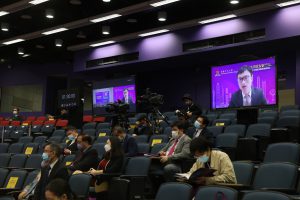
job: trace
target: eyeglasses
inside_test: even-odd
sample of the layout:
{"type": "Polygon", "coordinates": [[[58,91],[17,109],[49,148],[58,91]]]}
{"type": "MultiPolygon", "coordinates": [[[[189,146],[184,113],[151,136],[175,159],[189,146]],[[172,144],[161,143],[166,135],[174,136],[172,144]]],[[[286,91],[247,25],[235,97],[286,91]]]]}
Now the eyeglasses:
{"type": "Polygon", "coordinates": [[[250,76],[248,75],[242,77],[238,77],[238,81],[242,82],[243,81],[248,81],[250,78],[250,76]]]}

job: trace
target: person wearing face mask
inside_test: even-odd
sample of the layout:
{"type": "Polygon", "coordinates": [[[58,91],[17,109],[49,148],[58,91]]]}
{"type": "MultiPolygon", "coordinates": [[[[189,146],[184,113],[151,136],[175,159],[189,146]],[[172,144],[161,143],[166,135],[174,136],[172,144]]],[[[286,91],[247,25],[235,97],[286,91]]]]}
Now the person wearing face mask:
{"type": "Polygon", "coordinates": [[[194,123],[195,130],[196,129],[193,135],[193,138],[197,138],[197,137],[201,136],[205,138],[213,144],[214,144],[214,140],[212,132],[210,132],[207,128],[209,121],[207,117],[205,116],[198,116],[194,123]]]}
{"type": "Polygon", "coordinates": [[[34,193],[34,200],[45,200],[45,189],[48,183],[57,178],[61,178],[67,181],[69,177],[68,171],[67,170],[63,164],[63,163],[59,158],[61,154],[61,149],[59,145],[58,144],[50,143],[51,144],[47,144],[44,148],[44,151],[42,155],[42,161],[41,176],[36,186],[34,193]]]}
{"type": "Polygon", "coordinates": [[[19,114],[19,108],[15,107],[13,109],[12,116],[10,120],[13,121],[21,121],[22,119],[20,115],[19,114]]]}
{"type": "Polygon", "coordinates": [[[213,177],[199,177],[196,182],[199,185],[209,185],[213,184],[222,183],[236,184],[237,182],[232,162],[227,154],[221,151],[212,149],[212,144],[202,136],[199,136],[191,141],[190,148],[191,152],[197,160],[187,174],[191,174],[200,168],[211,168],[216,170],[213,177]]]}
{"type": "Polygon", "coordinates": [[[87,171],[92,168],[97,168],[98,160],[98,155],[97,150],[92,148],[92,139],[90,136],[83,134],[77,136],[77,145],[78,151],[75,157],[75,159],[74,161],[68,168],[71,174],[78,170],[81,171],[87,171]]]}
{"type": "Polygon", "coordinates": [[[137,155],[138,154],[138,150],[137,145],[135,138],[128,135],[123,128],[119,126],[115,126],[113,130],[113,135],[117,137],[118,137],[121,142],[123,147],[123,151],[124,151],[126,157],[132,157],[137,155]]]}
{"type": "Polygon", "coordinates": [[[184,131],[186,127],[186,122],[182,121],[177,121],[172,124],[172,137],[167,144],[159,153],[160,157],[160,161],[163,165],[164,171],[164,176],[166,181],[174,181],[174,175],[181,172],[181,167],[180,162],[186,159],[190,158],[190,146],[191,138],[184,133],[184,131]]]}
{"type": "Polygon", "coordinates": [[[73,194],[69,186],[68,182],[67,182],[64,180],[59,178],[52,181],[47,185],[45,193],[46,199],[47,200],[75,200],[77,199],[75,194],[73,194]]]}
{"type": "Polygon", "coordinates": [[[67,129],[67,137],[68,139],[67,146],[64,150],[64,154],[67,155],[76,154],[78,150],[77,147],[77,141],[78,133],[76,128],[71,126],[70,125],[67,129]]]}

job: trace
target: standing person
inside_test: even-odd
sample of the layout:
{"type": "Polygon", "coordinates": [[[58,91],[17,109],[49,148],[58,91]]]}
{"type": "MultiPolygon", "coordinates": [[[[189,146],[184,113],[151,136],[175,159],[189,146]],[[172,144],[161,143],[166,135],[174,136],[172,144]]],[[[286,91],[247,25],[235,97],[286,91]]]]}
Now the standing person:
{"type": "Polygon", "coordinates": [[[229,107],[233,107],[252,106],[264,105],[268,104],[261,89],[252,87],[253,79],[253,71],[251,67],[247,66],[242,66],[239,70],[237,74],[237,83],[238,81],[239,90],[232,94],[231,99],[229,105],[229,107]]]}
{"type": "Polygon", "coordinates": [[[34,200],[45,200],[45,189],[48,183],[57,178],[61,178],[67,181],[69,177],[68,172],[64,165],[63,166],[63,162],[59,159],[62,151],[61,150],[60,146],[58,144],[50,143],[45,146],[44,149],[42,156],[43,162],[42,160],[41,176],[39,181],[37,184],[34,194],[34,200]]]}

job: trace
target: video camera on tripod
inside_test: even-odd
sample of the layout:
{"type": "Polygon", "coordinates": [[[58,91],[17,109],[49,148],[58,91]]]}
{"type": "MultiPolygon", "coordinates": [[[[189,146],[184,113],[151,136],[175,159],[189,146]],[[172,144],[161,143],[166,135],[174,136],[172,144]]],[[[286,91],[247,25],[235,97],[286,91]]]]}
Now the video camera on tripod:
{"type": "Polygon", "coordinates": [[[158,106],[163,105],[164,101],[163,98],[164,96],[160,94],[151,92],[149,87],[148,89],[147,87],[145,94],[139,97],[138,102],[139,103],[147,105],[153,107],[160,107],[158,106]]]}
{"type": "Polygon", "coordinates": [[[106,112],[115,114],[112,117],[112,127],[118,125],[126,129],[127,129],[129,125],[128,124],[128,119],[127,112],[129,108],[129,104],[123,103],[122,101],[118,100],[117,102],[113,103],[111,103],[107,104],[105,108],[106,112]]]}

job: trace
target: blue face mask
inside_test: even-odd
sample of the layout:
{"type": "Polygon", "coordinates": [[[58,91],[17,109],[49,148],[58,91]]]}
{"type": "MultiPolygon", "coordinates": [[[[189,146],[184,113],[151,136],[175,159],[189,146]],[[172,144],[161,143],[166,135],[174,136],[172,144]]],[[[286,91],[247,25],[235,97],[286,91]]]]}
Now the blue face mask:
{"type": "Polygon", "coordinates": [[[208,162],[209,158],[207,155],[202,155],[204,156],[200,156],[197,160],[199,162],[204,163],[208,162]]]}
{"type": "Polygon", "coordinates": [[[44,161],[48,161],[49,159],[49,155],[48,154],[44,152],[42,155],[42,160],[44,161]]]}
{"type": "Polygon", "coordinates": [[[196,120],[194,123],[194,127],[197,129],[201,129],[202,128],[202,124],[196,120]]]}
{"type": "Polygon", "coordinates": [[[75,138],[73,135],[69,135],[68,138],[68,139],[72,141],[76,139],[75,138]]]}

